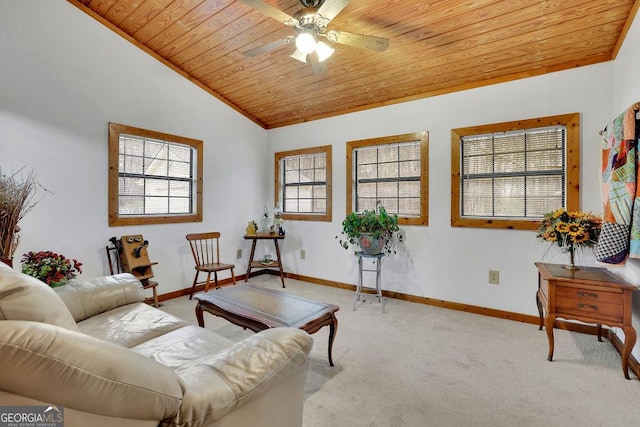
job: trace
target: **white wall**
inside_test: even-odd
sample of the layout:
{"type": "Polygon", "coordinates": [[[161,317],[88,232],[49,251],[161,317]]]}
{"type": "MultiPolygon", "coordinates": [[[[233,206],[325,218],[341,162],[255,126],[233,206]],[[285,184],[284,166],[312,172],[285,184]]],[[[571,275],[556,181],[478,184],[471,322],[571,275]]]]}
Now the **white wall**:
{"type": "Polygon", "coordinates": [[[429,226],[404,226],[407,233],[406,252],[386,260],[383,269],[383,288],[404,293],[522,313],[538,314],[534,296],[537,286],[537,272],[534,261],[564,262],[566,256],[552,250],[545,256],[548,246],[536,240],[534,231],[455,228],[450,227],[450,130],[454,128],[576,112],[581,112],[582,151],[581,184],[582,209],[602,212],[598,183],[599,154],[598,131],[611,117],[613,63],[598,65],[395,105],[269,131],[269,157],[275,152],[291,149],[300,145],[310,146],[333,144],[333,222],[327,223],[289,222],[286,228],[295,232],[297,239],[285,241],[286,267],[296,273],[338,281],[356,283],[356,270],[354,257],[340,248],[334,238],[341,230],[340,224],[345,214],[345,143],[350,140],[391,135],[425,130],[429,131],[429,226]],[[488,284],[488,270],[500,270],[499,286],[488,284]],[[306,260],[299,260],[294,249],[306,248],[306,260]]]}
{"type": "MultiPolygon", "coordinates": [[[[0,1],[0,164],[4,171],[35,168],[41,183],[50,193],[41,192],[39,202],[21,223],[21,239],[15,261],[28,251],[54,250],[85,263],[83,277],[87,278],[108,273],[105,250],[109,237],[141,233],[150,242],[149,251],[151,259],[160,263],[153,268],[161,294],[190,286],[193,276],[193,263],[184,234],[215,229],[222,232],[223,256],[230,261],[235,260],[236,249],[250,247],[242,238],[247,220],[259,214],[264,203],[266,166],[266,131],[242,116],[65,1],[0,1]],[[121,227],[109,227],[107,213],[108,121],[204,140],[204,221],[200,223],[121,227]]],[[[246,267],[246,257],[237,262],[239,273],[246,267]]]]}

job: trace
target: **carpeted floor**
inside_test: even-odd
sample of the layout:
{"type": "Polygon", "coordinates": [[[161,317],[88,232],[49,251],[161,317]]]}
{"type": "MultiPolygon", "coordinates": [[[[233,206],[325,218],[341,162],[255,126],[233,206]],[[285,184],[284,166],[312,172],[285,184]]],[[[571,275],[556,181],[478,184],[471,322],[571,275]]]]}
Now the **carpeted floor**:
{"type": "MultiPolygon", "coordinates": [[[[339,324],[333,351],[334,367],[330,367],[327,360],[328,327],[313,335],[315,340],[305,398],[304,427],[411,426],[606,426],[640,426],[640,381],[632,373],[630,381],[624,379],[619,355],[608,340],[600,344],[594,336],[556,330],[554,362],[547,362],[547,334],[534,325],[499,319],[385,298],[385,314],[374,296],[369,296],[353,311],[353,292],[288,279],[286,291],[308,298],[341,306],[337,314],[339,324]]],[[[205,313],[205,326],[233,340],[240,340],[252,333],[205,313]]],[[[184,297],[164,302],[162,309],[195,323],[194,302],[184,297]]],[[[275,289],[282,289],[278,277],[258,276],[251,281],[275,289]]]]}

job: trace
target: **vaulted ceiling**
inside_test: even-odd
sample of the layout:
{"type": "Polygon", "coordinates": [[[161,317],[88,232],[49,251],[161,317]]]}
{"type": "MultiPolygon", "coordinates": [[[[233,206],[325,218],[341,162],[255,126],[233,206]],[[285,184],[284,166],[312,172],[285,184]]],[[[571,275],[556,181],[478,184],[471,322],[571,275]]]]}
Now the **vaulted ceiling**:
{"type": "MultiPolygon", "coordinates": [[[[334,43],[335,53],[325,61],[326,72],[314,74],[312,66],[289,57],[297,49],[291,43],[249,58],[244,52],[295,34],[294,28],[285,25],[238,0],[67,0],[77,7],[266,129],[273,128],[405,101],[607,61],[614,59],[640,4],[637,0],[353,0],[328,24],[328,28],[389,39],[389,48],[382,52],[334,43]]],[[[296,0],[263,0],[269,5],[292,16],[305,7],[296,0]]]]}

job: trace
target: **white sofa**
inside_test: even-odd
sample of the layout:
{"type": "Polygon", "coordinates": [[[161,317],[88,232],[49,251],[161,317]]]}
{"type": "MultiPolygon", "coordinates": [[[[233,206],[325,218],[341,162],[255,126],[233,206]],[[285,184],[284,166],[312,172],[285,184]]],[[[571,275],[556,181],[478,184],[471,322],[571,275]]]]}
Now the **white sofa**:
{"type": "Polygon", "coordinates": [[[311,337],[301,330],[288,328],[269,329],[235,343],[209,330],[198,327],[146,304],[140,282],[129,274],[107,276],[88,281],[74,282],[54,290],[38,280],[7,267],[0,263],[0,405],[55,405],[64,407],[64,427],[137,426],[275,426],[301,426],[305,382],[309,366],[308,356],[313,344],[311,337]]]}

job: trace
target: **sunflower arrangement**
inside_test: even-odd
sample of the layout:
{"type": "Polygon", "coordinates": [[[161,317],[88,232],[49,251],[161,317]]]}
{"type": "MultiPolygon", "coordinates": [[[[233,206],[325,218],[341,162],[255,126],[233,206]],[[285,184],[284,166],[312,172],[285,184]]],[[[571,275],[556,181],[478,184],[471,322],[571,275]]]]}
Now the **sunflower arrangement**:
{"type": "Polygon", "coordinates": [[[599,237],[602,224],[602,219],[598,216],[591,213],[586,213],[578,211],[567,212],[564,208],[560,208],[552,212],[545,214],[544,218],[537,229],[537,238],[553,243],[562,248],[567,252],[573,251],[577,247],[592,247],[596,245],[599,237]]]}

